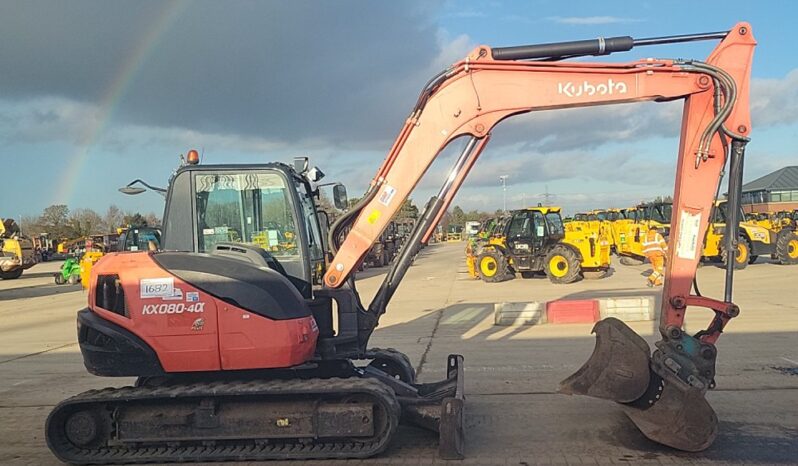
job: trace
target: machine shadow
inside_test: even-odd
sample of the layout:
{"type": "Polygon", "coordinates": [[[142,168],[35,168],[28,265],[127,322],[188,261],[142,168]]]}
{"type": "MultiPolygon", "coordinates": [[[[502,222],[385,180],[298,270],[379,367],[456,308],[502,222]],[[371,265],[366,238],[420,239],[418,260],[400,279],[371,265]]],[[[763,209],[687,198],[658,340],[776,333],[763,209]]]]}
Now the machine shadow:
{"type": "MultiPolygon", "coordinates": [[[[377,341],[416,331],[423,324],[436,331],[421,371],[425,378],[435,378],[445,367],[445,352],[462,352],[466,359],[466,458],[473,464],[537,464],[562,462],[564,456],[633,463],[657,460],[664,462],[698,462],[780,464],[793,464],[798,456],[798,424],[789,413],[794,404],[788,396],[798,388],[798,376],[760,363],[761,355],[751,365],[760,365],[759,384],[767,385],[769,403],[761,405],[763,392],[744,388],[736,389],[731,379],[739,375],[726,366],[719,369],[718,389],[709,394],[721,420],[718,438],[707,451],[695,454],[684,453],[650,442],[636,429],[615,403],[581,397],[569,397],[555,393],[557,381],[584,361],[590,351],[583,353],[573,348],[589,348],[594,344],[587,325],[557,325],[586,333],[584,337],[557,336],[554,324],[539,325],[530,336],[531,326],[483,328],[492,313],[492,303],[458,303],[428,313],[412,321],[378,329],[377,341]],[[753,419],[750,413],[758,401],[761,408],[753,419]]],[[[58,464],[48,451],[40,431],[49,412],[57,402],[86,390],[132,384],[131,378],[100,378],[88,374],[76,349],[32,355],[5,354],[0,357],[4,377],[0,381],[2,424],[0,428],[0,462],[9,463],[58,464]]],[[[437,434],[413,427],[401,426],[386,452],[368,460],[368,464],[425,464],[437,461],[437,434]]],[[[738,350],[725,352],[727,360],[741,356],[745,348],[759,345],[766,339],[795,337],[790,334],[752,334],[727,335],[738,350]]],[[[349,465],[350,461],[322,461],[302,464],[349,465]]]]}
{"type": "Polygon", "coordinates": [[[0,301],[6,301],[18,299],[33,298],[50,296],[67,293],[82,291],[81,284],[73,285],[66,284],[60,285],[52,283],[38,285],[0,290],[0,301]]]}
{"type": "Polygon", "coordinates": [[[27,270],[28,271],[23,272],[22,276],[16,280],[20,281],[24,281],[26,279],[53,277],[56,272],[39,272],[27,270]]]}
{"type": "MultiPolygon", "coordinates": [[[[617,404],[607,401],[557,393],[558,383],[581,366],[590,355],[595,341],[590,332],[591,324],[554,324],[499,326],[493,325],[494,303],[475,303],[461,302],[428,312],[415,320],[376,329],[375,346],[392,337],[413,334],[426,327],[432,331],[431,343],[416,367],[423,381],[437,380],[445,371],[445,354],[462,353],[465,359],[466,405],[466,458],[486,465],[506,457],[532,463],[561,461],[562,454],[632,463],[648,461],[681,462],[707,461],[729,464],[753,462],[763,464],[794,464],[798,449],[798,421],[782,414],[795,404],[789,398],[798,388],[796,372],[769,363],[764,354],[750,355],[744,348],[760,347],[769,339],[794,338],[790,333],[742,333],[726,335],[722,345],[723,359],[718,362],[717,389],[707,394],[720,419],[719,434],[713,445],[702,453],[688,453],[663,446],[647,439],[624,414],[617,404]],[[761,405],[763,396],[771,397],[771,390],[778,393],[778,401],[772,401],[765,411],[752,415],[751,407],[761,405]],[[750,382],[751,372],[756,373],[756,383],[750,382]],[[742,359],[745,368],[737,366],[742,359]],[[584,337],[575,337],[581,331],[584,337]]],[[[436,435],[407,427],[395,440],[384,457],[435,457],[436,435]]],[[[650,296],[656,298],[658,311],[661,290],[624,290],[586,291],[569,294],[564,299],[608,297],[650,296]]],[[[651,322],[651,333],[644,336],[650,343],[660,338],[656,320],[651,322]]]]}

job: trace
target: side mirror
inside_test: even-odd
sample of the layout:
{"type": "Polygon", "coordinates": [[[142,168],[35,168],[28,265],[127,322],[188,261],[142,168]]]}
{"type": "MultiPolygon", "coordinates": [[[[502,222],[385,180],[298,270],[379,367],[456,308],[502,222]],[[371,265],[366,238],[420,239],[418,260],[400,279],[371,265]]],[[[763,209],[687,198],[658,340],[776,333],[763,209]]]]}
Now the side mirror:
{"type": "Polygon", "coordinates": [[[337,184],[333,186],[333,198],[335,207],[342,210],[346,209],[348,206],[348,201],[346,189],[343,184],[337,184]]]}

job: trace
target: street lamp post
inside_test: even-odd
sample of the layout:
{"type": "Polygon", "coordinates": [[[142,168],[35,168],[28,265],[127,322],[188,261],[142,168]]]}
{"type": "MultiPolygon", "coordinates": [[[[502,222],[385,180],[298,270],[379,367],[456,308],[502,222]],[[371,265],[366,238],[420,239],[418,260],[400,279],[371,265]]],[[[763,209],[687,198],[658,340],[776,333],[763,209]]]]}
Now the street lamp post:
{"type": "Polygon", "coordinates": [[[156,192],[165,197],[167,191],[166,189],[150,185],[142,180],[140,179],[136,179],[124,187],[117,189],[124,194],[130,195],[134,195],[139,194],[147,190],[146,189],[134,187],[135,184],[140,184],[151,190],[156,192]]]}
{"type": "Polygon", "coordinates": [[[498,177],[502,186],[503,194],[503,211],[505,212],[507,211],[506,204],[506,184],[507,178],[510,176],[506,175],[502,175],[498,177]]]}

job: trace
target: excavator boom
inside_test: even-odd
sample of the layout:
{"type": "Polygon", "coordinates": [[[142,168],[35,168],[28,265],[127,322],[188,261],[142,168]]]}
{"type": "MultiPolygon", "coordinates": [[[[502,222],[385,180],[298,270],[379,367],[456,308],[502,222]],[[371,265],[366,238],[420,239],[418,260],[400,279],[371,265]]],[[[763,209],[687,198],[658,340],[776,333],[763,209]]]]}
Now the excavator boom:
{"type": "MultiPolygon", "coordinates": [[[[561,392],[608,398],[626,404],[627,413],[646,436],[661,443],[686,450],[700,450],[712,443],[717,419],[702,395],[714,384],[715,342],[728,321],[740,311],[732,302],[732,268],[727,269],[726,292],[723,300],[691,295],[691,291],[714,198],[727,162],[730,166],[730,201],[735,218],[739,197],[744,149],[751,130],[748,89],[755,41],[748,23],[739,23],[726,32],[634,40],[628,37],[494,49],[483,45],[428,82],[361,202],[334,226],[331,237],[335,255],[323,279],[327,288],[338,288],[350,279],[353,271],[441,151],[455,139],[466,137],[464,148],[437,196],[431,198],[404,249],[369,307],[372,328],[362,329],[367,339],[407,269],[417,246],[427,240],[489,139],[493,127],[510,116],[537,111],[647,101],[663,102],[683,99],[684,105],[674,193],[674,208],[659,328],[662,337],[652,358],[646,342],[618,320],[605,320],[596,325],[597,347],[587,365],[562,383],[561,392]],[[560,59],[586,55],[601,55],[645,45],[713,39],[721,41],[705,61],[648,59],[625,63],[564,62],[560,59]],[[716,315],[706,329],[691,337],[682,330],[686,308],[691,306],[711,309],[716,315]],[[342,243],[336,243],[341,226],[351,227],[342,243]],[[662,428],[665,421],[678,426],[671,429],[662,428]]],[[[740,219],[731,218],[732,229],[740,219]]],[[[730,243],[737,240],[728,234],[730,243]]]]}

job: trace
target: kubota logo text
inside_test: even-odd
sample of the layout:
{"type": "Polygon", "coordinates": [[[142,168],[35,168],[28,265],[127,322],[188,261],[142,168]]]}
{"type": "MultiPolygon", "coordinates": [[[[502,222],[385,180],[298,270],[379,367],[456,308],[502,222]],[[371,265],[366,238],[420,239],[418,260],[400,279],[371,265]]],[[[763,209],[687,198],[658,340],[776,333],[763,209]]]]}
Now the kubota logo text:
{"type": "Polygon", "coordinates": [[[570,97],[579,97],[583,95],[590,96],[598,95],[601,96],[605,95],[624,94],[628,92],[626,83],[622,82],[616,82],[609,78],[606,83],[592,84],[587,81],[577,84],[572,82],[558,83],[558,93],[570,97]]]}

